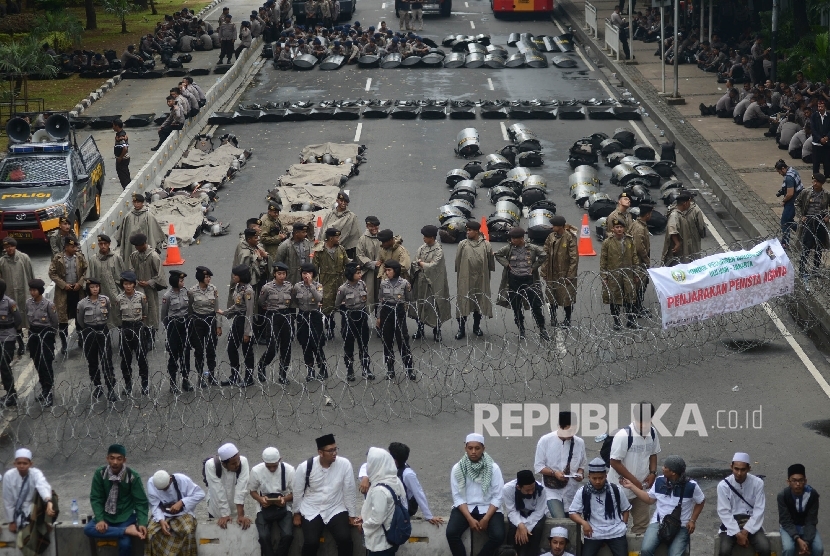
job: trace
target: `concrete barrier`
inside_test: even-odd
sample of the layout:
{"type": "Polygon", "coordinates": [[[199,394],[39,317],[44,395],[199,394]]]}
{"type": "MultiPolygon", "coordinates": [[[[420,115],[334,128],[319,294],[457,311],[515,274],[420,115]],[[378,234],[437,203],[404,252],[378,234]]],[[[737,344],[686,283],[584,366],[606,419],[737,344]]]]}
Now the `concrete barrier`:
{"type": "Polygon", "coordinates": [[[597,8],[590,3],[585,0],[585,27],[590,31],[592,31],[591,36],[598,39],[597,12],[597,8]]]}
{"type": "Polygon", "coordinates": [[[605,20],[605,33],[604,37],[605,41],[605,49],[616,55],[616,61],[620,61],[620,47],[619,30],[617,26],[611,23],[607,17],[605,20]]]}

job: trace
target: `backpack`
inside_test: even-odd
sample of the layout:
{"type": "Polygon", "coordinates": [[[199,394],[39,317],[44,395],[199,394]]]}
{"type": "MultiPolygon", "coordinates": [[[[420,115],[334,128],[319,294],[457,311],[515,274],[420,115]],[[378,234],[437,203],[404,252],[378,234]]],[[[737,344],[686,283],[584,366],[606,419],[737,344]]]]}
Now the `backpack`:
{"type": "MultiPolygon", "coordinates": [[[[224,469],[218,456],[211,456],[203,460],[202,471],[202,476],[204,484],[208,487],[208,483],[205,470],[205,465],[209,460],[213,459],[214,461],[215,473],[217,478],[221,480],[222,474],[224,469]]],[[[239,468],[235,473],[237,481],[241,471],[241,464],[239,468]]]]}
{"type": "MultiPolygon", "coordinates": [[[[583,486],[582,491],[582,503],[583,507],[582,516],[585,521],[590,521],[591,513],[591,504],[590,495],[587,489],[583,486]]],[[[620,508],[620,502],[621,500],[619,487],[611,483],[607,483],[611,488],[615,499],[617,512],[620,519],[622,520],[622,512],[620,508]]]]}
{"type": "Polygon", "coordinates": [[[382,483],[378,483],[378,485],[386,488],[392,496],[394,504],[394,509],[389,529],[384,526],[382,526],[384,532],[388,543],[396,547],[400,546],[408,542],[412,532],[412,528],[408,509],[404,507],[400,499],[393,489],[389,485],[382,483]]]}
{"type": "MultiPolygon", "coordinates": [[[[600,456],[606,464],[606,467],[610,467],[610,457],[611,449],[616,432],[615,433],[606,437],[600,450],[600,456]]],[[[628,433],[628,443],[627,448],[629,451],[633,443],[633,432],[630,426],[623,427],[628,433]]],[[[651,428],[651,437],[653,441],[656,439],[656,432],[653,426],[651,428]]]]}

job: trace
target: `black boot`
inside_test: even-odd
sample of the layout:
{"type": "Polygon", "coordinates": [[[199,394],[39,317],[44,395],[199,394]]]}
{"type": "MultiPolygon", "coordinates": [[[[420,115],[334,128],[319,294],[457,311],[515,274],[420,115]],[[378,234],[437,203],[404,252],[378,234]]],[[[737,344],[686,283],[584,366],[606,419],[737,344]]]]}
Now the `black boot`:
{"type": "Polygon", "coordinates": [[[356,380],[353,367],[354,366],[350,365],[347,367],[347,371],[346,380],[350,382],[354,382],[356,380]]]}
{"type": "Polygon", "coordinates": [[[517,326],[519,330],[519,338],[523,340],[526,336],[526,332],[525,328],[524,321],[523,319],[517,319],[516,322],[517,326]]]}
{"type": "Polygon", "coordinates": [[[414,340],[418,340],[423,338],[424,336],[424,326],[423,322],[419,321],[417,323],[417,327],[416,331],[413,335],[412,337],[414,340]]]}
{"type": "Polygon", "coordinates": [[[433,337],[435,342],[441,342],[442,338],[441,330],[440,325],[434,328],[433,329],[433,337]]]}
{"type": "Polygon", "coordinates": [[[555,329],[558,325],[557,314],[557,309],[555,305],[551,303],[549,314],[550,312],[550,317],[551,327],[555,329]]]}
{"type": "Polygon", "coordinates": [[[170,377],[170,393],[172,393],[177,395],[181,393],[176,381],[175,375],[174,375],[170,377]]]}
{"type": "Polygon", "coordinates": [[[24,355],[25,349],[25,348],[22,331],[17,336],[17,345],[18,347],[17,351],[17,355],[22,357],[24,355]]]}
{"type": "Polygon", "coordinates": [[[565,318],[562,325],[565,329],[571,326],[571,324],[572,306],[566,306],[564,309],[565,314],[565,318]]]}
{"type": "Polygon", "coordinates": [[[332,317],[328,318],[327,323],[326,337],[329,341],[334,339],[334,334],[335,322],[332,315],[332,317]]]}
{"type": "Polygon", "coordinates": [[[319,372],[318,377],[320,380],[324,380],[328,378],[329,376],[327,367],[327,363],[324,362],[319,364],[319,372]]]}
{"type": "Polygon", "coordinates": [[[466,332],[465,330],[467,317],[461,317],[456,319],[458,323],[458,331],[455,336],[455,340],[460,340],[466,337],[466,332]]]}
{"type": "Polygon", "coordinates": [[[540,338],[544,341],[550,341],[550,337],[545,327],[544,323],[542,323],[538,325],[540,338]]]}
{"type": "Polygon", "coordinates": [[[238,386],[241,382],[241,378],[237,370],[233,369],[228,380],[222,381],[220,382],[220,386],[224,387],[231,386],[238,386]]]}
{"type": "Polygon", "coordinates": [[[254,384],[253,370],[247,368],[246,370],[244,381],[239,384],[239,387],[246,388],[254,384]]]}
{"type": "Polygon", "coordinates": [[[614,314],[613,319],[614,323],[613,328],[616,332],[622,329],[621,320],[619,316],[614,314]]]}
{"type": "Polygon", "coordinates": [[[477,312],[473,312],[473,333],[479,337],[483,336],[483,332],[480,327],[481,319],[481,313],[477,312]]]}
{"type": "Polygon", "coordinates": [[[279,372],[278,383],[282,385],[286,384],[288,383],[287,376],[287,368],[280,366],[279,372]]]}
{"type": "Polygon", "coordinates": [[[406,370],[408,379],[411,381],[413,381],[417,380],[417,377],[414,371],[415,370],[410,368],[406,370]]]}
{"type": "Polygon", "coordinates": [[[184,392],[190,392],[194,391],[194,388],[192,384],[187,377],[187,375],[185,375],[182,380],[181,390],[184,392]]]}
{"type": "Polygon", "coordinates": [[[68,327],[68,323],[59,323],[59,334],[61,347],[60,352],[63,356],[67,354],[67,341],[68,327]]]}
{"type": "Polygon", "coordinates": [[[314,380],[315,379],[315,375],[314,370],[312,366],[306,365],[307,374],[306,378],[306,382],[310,382],[314,380]]]}
{"type": "Polygon", "coordinates": [[[0,406],[7,407],[12,407],[17,405],[17,392],[13,391],[7,394],[0,397],[0,406]]]}
{"type": "Polygon", "coordinates": [[[375,380],[375,375],[371,372],[369,364],[364,364],[363,367],[362,372],[362,376],[368,380],[375,380]]]}
{"type": "Polygon", "coordinates": [[[267,379],[267,374],[264,368],[260,367],[258,367],[257,372],[257,378],[260,383],[264,383],[267,379]]]}
{"type": "Polygon", "coordinates": [[[386,376],[387,380],[390,380],[395,378],[394,362],[387,364],[387,371],[386,376]]]}

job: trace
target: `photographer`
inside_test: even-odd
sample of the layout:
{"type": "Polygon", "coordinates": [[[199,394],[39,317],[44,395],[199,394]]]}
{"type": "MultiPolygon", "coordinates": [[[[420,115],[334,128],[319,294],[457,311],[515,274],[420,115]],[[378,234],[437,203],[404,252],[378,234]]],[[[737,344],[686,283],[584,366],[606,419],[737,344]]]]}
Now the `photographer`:
{"type": "Polygon", "coordinates": [[[781,218],[782,237],[781,241],[782,245],[785,249],[789,249],[789,239],[790,233],[795,224],[795,198],[802,192],[804,188],[799,174],[795,168],[786,166],[788,165],[780,158],[775,165],[775,169],[784,179],[781,188],[776,194],[777,197],[782,197],[783,211],[781,218]]]}
{"type": "Polygon", "coordinates": [[[809,290],[809,279],[813,269],[807,266],[810,251],[813,251],[813,267],[818,268],[821,264],[822,250],[828,246],[828,234],[827,225],[830,220],[830,193],[822,189],[827,177],[820,173],[813,173],[811,190],[804,189],[796,198],[795,206],[798,219],[798,225],[797,234],[802,244],[799,271],[805,283],[805,289],[809,290]]]}

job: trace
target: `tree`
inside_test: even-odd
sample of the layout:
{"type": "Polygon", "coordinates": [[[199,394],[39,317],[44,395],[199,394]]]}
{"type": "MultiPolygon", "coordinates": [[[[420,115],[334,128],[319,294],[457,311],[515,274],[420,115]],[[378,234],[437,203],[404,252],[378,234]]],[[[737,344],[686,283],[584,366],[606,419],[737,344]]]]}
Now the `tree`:
{"type": "Polygon", "coordinates": [[[796,36],[802,37],[810,33],[810,29],[807,6],[807,0],[793,0],[793,12],[796,36]]]}
{"type": "Polygon", "coordinates": [[[33,35],[38,38],[52,39],[52,48],[57,52],[61,51],[63,45],[68,45],[75,46],[80,45],[83,32],[83,27],[81,23],[72,13],[63,10],[61,11],[48,11],[40,18],[38,23],[32,31],[33,35]]]}
{"type": "Polygon", "coordinates": [[[94,4],[94,0],[85,0],[86,26],[86,30],[97,30],[97,17],[94,4]]]}
{"type": "Polygon", "coordinates": [[[133,11],[133,7],[129,1],[130,0],[104,0],[105,11],[113,14],[121,21],[121,33],[126,34],[128,33],[126,21],[127,16],[133,11]]]}
{"type": "Polygon", "coordinates": [[[28,89],[25,85],[29,75],[36,74],[51,78],[57,74],[58,68],[54,58],[46,53],[42,48],[37,37],[30,35],[21,42],[14,41],[4,44],[0,44],[0,73],[7,75],[10,85],[14,82],[10,100],[14,103],[14,98],[20,95],[22,90],[24,102],[28,100],[28,89]]]}

